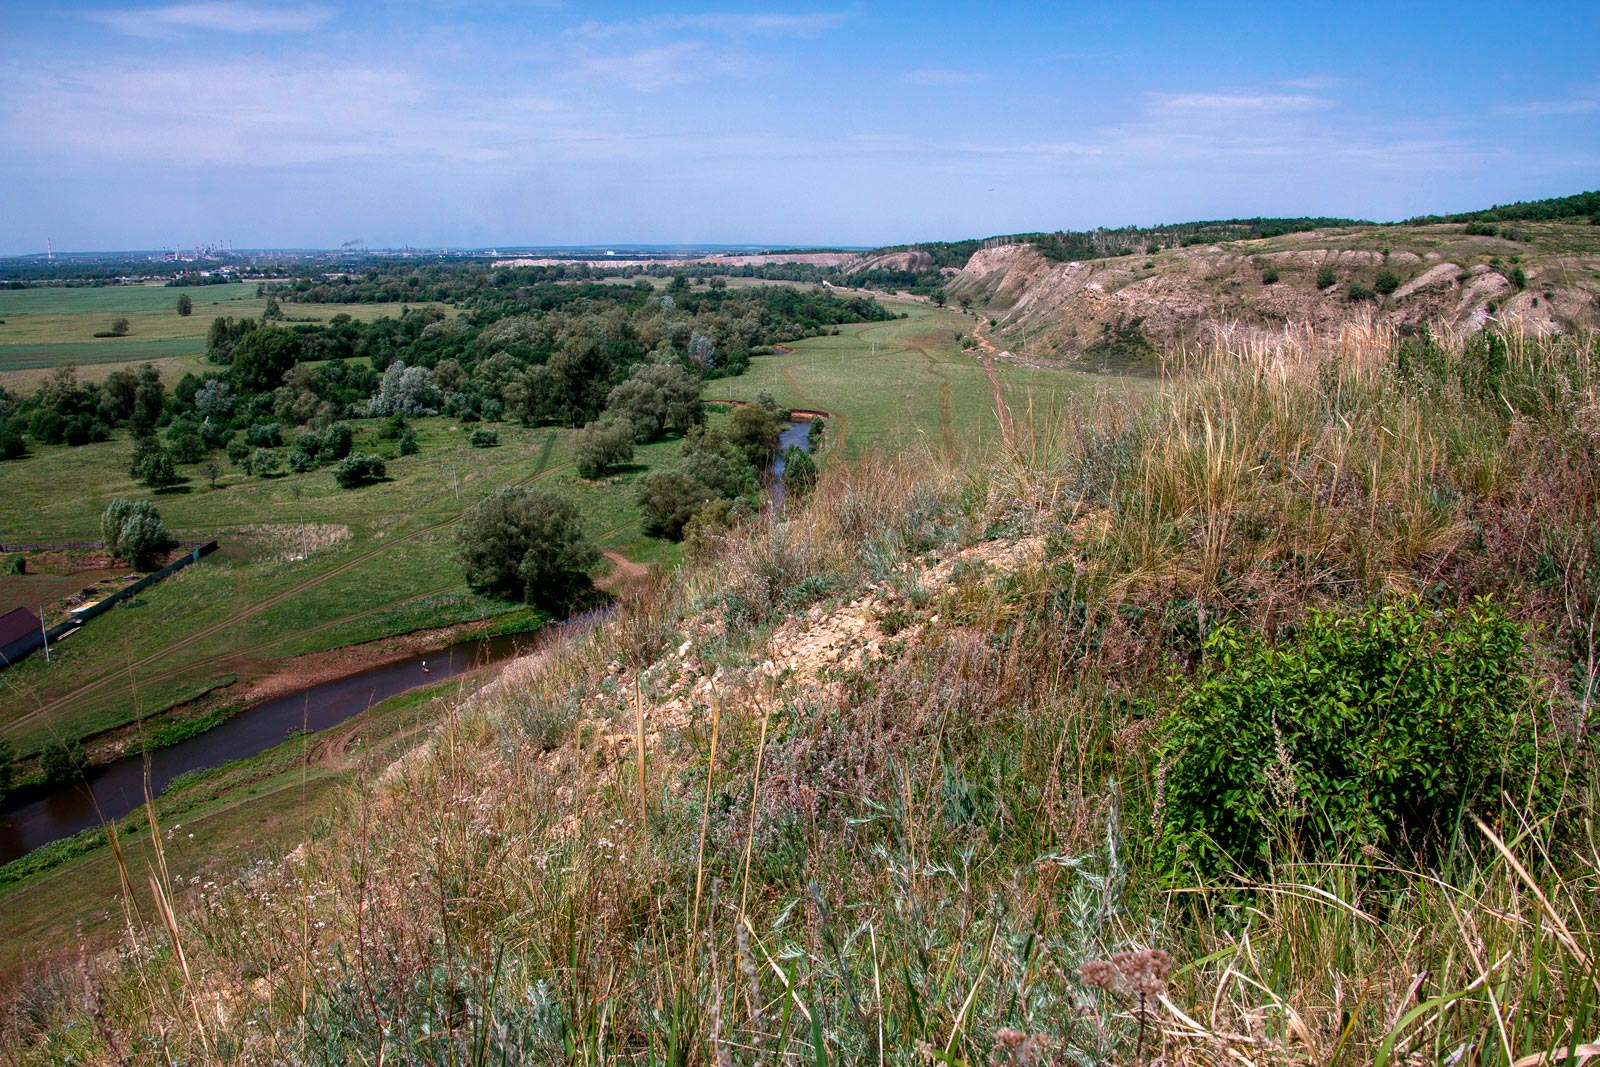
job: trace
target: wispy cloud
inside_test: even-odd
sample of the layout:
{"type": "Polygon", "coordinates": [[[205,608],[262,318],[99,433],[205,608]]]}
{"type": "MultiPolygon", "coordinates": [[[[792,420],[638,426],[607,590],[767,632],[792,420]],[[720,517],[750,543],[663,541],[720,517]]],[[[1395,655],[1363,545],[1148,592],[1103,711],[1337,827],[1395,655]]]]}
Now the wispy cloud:
{"type": "Polygon", "coordinates": [[[1493,111],[1497,115],[1532,118],[1566,116],[1590,113],[1600,109],[1600,94],[1592,96],[1581,96],[1560,100],[1531,101],[1522,103],[1497,106],[1493,111]]]}
{"type": "Polygon", "coordinates": [[[719,77],[739,76],[747,71],[746,63],[731,53],[713,49],[701,42],[683,41],[616,53],[585,54],[580,57],[572,69],[573,76],[585,81],[649,92],[719,77]]]}
{"type": "Polygon", "coordinates": [[[1282,87],[1316,92],[1326,91],[1342,87],[1345,83],[1345,79],[1329,76],[1314,75],[1283,81],[1279,83],[1282,87]]]}
{"type": "Polygon", "coordinates": [[[927,86],[953,86],[971,83],[980,79],[982,75],[972,71],[937,68],[914,70],[904,75],[904,80],[912,84],[927,86]]]}
{"type": "Polygon", "coordinates": [[[179,3],[156,7],[111,9],[89,13],[89,18],[127,35],[155,38],[167,38],[194,31],[216,31],[242,34],[303,32],[315,29],[332,18],[331,10],[315,4],[273,6],[226,0],[205,0],[205,2],[179,3]]]}
{"type": "Polygon", "coordinates": [[[572,28],[569,35],[578,37],[603,38],[627,35],[693,32],[740,36],[760,35],[814,37],[836,28],[845,21],[845,14],[835,12],[814,12],[803,14],[771,13],[720,13],[665,15],[626,21],[589,21],[572,28]]]}
{"type": "Polygon", "coordinates": [[[1305,94],[1246,94],[1207,92],[1174,94],[1153,93],[1148,96],[1154,106],[1163,110],[1179,112],[1244,113],[1298,113],[1322,110],[1332,106],[1332,102],[1322,97],[1305,94]]]}

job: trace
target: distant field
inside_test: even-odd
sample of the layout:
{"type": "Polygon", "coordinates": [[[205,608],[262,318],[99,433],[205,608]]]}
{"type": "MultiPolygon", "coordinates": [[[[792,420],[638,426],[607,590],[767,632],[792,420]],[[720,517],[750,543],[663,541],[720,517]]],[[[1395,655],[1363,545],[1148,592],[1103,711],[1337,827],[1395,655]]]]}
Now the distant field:
{"type": "MultiPolygon", "coordinates": [[[[162,286],[124,286],[97,288],[52,288],[0,291],[0,385],[28,390],[52,368],[67,364],[84,366],[153,361],[174,377],[198,365],[194,359],[203,353],[206,334],[214,317],[258,317],[265,308],[265,299],[255,297],[256,282],[174,288],[162,286]],[[94,333],[107,331],[114,317],[129,318],[129,335],[119,338],[94,338],[94,333]],[[190,316],[177,315],[178,295],[189,294],[194,306],[190,316]]],[[[325,321],[342,312],[362,321],[401,314],[400,304],[319,305],[283,303],[283,313],[293,319],[325,321]]]]}
{"type": "MultiPolygon", "coordinates": [[[[910,315],[906,319],[842,326],[838,335],[812,338],[792,344],[789,352],[756,358],[745,375],[709,382],[705,394],[710,399],[750,399],[767,390],[784,406],[825,409],[834,415],[833,426],[847,456],[876,445],[903,447],[920,443],[955,452],[995,443],[1000,437],[993,387],[975,350],[962,350],[956,334],[972,332],[973,319],[920,301],[891,300],[887,306],[910,315]]],[[[1097,388],[1148,388],[1147,382],[1062,369],[1034,369],[1003,362],[994,366],[1004,400],[1018,420],[1026,417],[1030,407],[1040,418],[1063,408],[1070,397],[1097,388]]]]}

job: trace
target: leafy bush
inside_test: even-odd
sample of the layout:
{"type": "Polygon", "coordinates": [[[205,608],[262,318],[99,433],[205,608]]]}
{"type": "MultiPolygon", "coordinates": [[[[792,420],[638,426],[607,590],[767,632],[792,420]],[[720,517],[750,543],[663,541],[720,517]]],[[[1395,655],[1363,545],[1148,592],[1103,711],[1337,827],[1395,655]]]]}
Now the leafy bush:
{"type": "Polygon", "coordinates": [[[40,767],[48,784],[75,782],[82,779],[88,767],[88,760],[80,742],[76,740],[69,741],[58,738],[46,744],[40,754],[40,767]]]}
{"type": "Polygon", "coordinates": [[[489,448],[498,446],[498,431],[484,426],[473,430],[469,437],[470,446],[476,448],[489,448]]]}
{"type": "Polygon", "coordinates": [[[644,515],[646,532],[677,541],[682,538],[684,527],[706,501],[711,499],[716,495],[703,484],[689,475],[680,471],[661,471],[650,474],[641,480],[637,493],[637,502],[644,515]]]}
{"type": "Polygon", "coordinates": [[[400,435],[398,443],[398,455],[403,456],[410,456],[418,453],[420,449],[415,432],[407,427],[400,435]]]}
{"type": "Polygon", "coordinates": [[[1359,281],[1352,281],[1349,285],[1347,290],[1348,298],[1351,302],[1360,302],[1372,300],[1376,294],[1373,288],[1359,281]]]}
{"type": "Polygon", "coordinates": [[[1415,599],[1378,605],[1353,615],[1314,614],[1292,643],[1277,648],[1224,624],[1206,640],[1205,672],[1161,727],[1166,794],[1158,851],[1169,876],[1208,876],[1228,868],[1261,871],[1280,842],[1308,858],[1328,859],[1344,849],[1425,850],[1437,843],[1464,806],[1526,781],[1533,767],[1533,751],[1515,739],[1529,735],[1514,724],[1529,695],[1521,668],[1522,630],[1502,613],[1481,602],[1468,611],[1426,612],[1415,599]]]}
{"type": "Polygon", "coordinates": [[[130,502],[120,497],[111,501],[101,518],[101,535],[106,548],[138,569],[152,569],[157,562],[175,543],[154,505],[146,501],[130,502]]]}
{"type": "Polygon", "coordinates": [[[1324,290],[1334,286],[1337,282],[1337,275],[1332,266],[1324,265],[1319,268],[1316,279],[1316,285],[1319,290],[1324,290]]]}
{"type": "Polygon", "coordinates": [[[279,447],[283,442],[282,427],[280,423],[253,424],[245,430],[245,442],[255,449],[279,447]]]}
{"type": "Polygon", "coordinates": [[[1401,286],[1401,281],[1397,274],[1391,270],[1385,269],[1378,274],[1373,284],[1373,291],[1386,296],[1396,291],[1401,286]]]}
{"type": "Polygon", "coordinates": [[[195,463],[204,458],[206,447],[199,426],[189,419],[180,418],[174,420],[165,433],[169,452],[176,463],[195,463]]]}
{"type": "Polygon", "coordinates": [[[635,424],[626,418],[607,418],[587,424],[576,436],[574,447],[574,459],[579,475],[590,480],[604,477],[612,467],[630,461],[634,455],[635,424]]]}
{"type": "Polygon", "coordinates": [[[1497,228],[1491,224],[1474,222],[1466,224],[1463,230],[1463,234],[1471,236],[1495,236],[1497,232],[1497,228]]]}
{"type": "Polygon", "coordinates": [[[1266,286],[1270,286],[1278,283],[1281,277],[1280,272],[1274,267],[1267,267],[1262,274],[1262,283],[1266,286]]]}
{"type": "Polygon", "coordinates": [[[818,478],[818,469],[810,454],[796,446],[792,446],[785,451],[783,477],[785,489],[791,497],[801,498],[808,494],[814,487],[818,478]]]}
{"type": "Polygon", "coordinates": [[[515,598],[528,603],[559,604],[587,584],[586,570],[598,561],[599,554],[582,534],[582,523],[576,506],[565,498],[540,489],[505,489],[487,498],[465,515],[457,533],[458,554],[470,586],[480,592],[515,598]]]}
{"type": "Polygon", "coordinates": [[[351,489],[385,478],[386,470],[384,460],[378,456],[360,452],[353,452],[334,466],[334,476],[336,484],[341,488],[351,489]]]}
{"type": "Polygon", "coordinates": [[[353,434],[349,426],[342,423],[336,423],[327,427],[322,435],[319,453],[320,459],[324,461],[340,460],[350,455],[353,444],[353,434]]]}
{"type": "Polygon", "coordinates": [[[258,448],[252,453],[249,463],[249,470],[252,475],[259,477],[271,477],[277,474],[281,467],[280,456],[276,450],[268,448],[258,448]]]}
{"type": "Polygon", "coordinates": [[[1525,271],[1520,265],[1513,268],[1507,277],[1513,286],[1520,291],[1526,288],[1527,284],[1527,276],[1525,271]]]}

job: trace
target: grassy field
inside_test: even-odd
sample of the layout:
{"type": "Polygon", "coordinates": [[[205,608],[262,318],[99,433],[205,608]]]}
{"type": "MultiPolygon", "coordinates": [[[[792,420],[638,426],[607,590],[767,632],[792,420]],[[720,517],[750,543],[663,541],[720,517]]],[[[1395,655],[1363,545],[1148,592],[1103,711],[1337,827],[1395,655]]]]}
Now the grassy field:
{"type": "MultiPolygon", "coordinates": [[[[222,550],[98,619],[57,646],[51,663],[36,655],[0,677],[7,694],[0,730],[21,752],[33,751],[52,736],[80,737],[122,725],[234,678],[269,672],[273,660],[419,629],[487,618],[515,606],[471,593],[453,559],[452,523],[482,497],[509,485],[538,484],[578,500],[593,540],[647,562],[675,551],[643,535],[631,484],[652,467],[677,460],[677,443],[666,441],[642,447],[631,467],[598,484],[582,480],[571,468],[568,431],[502,426],[500,447],[476,450],[466,444],[467,430],[451,419],[416,419],[421,453],[388,461],[388,481],[351,491],[337,489],[328,469],[264,480],[229,471],[212,490],[198,468],[183,468],[188,481],[176,490],[153,495],[125,475],[126,438],[78,448],[42,447],[5,467],[7,509],[0,516],[0,541],[94,538],[105,503],[115,496],[153,500],[180,537],[218,537],[222,550]],[[311,553],[301,559],[302,527],[311,553]]],[[[392,443],[376,441],[377,424],[357,423],[357,448],[392,453],[392,443]]]]}
{"type": "MultiPolygon", "coordinates": [[[[169,380],[206,365],[200,360],[210,324],[217,316],[260,317],[266,300],[256,296],[256,282],[176,288],[155,285],[90,288],[45,288],[0,292],[0,384],[14,390],[29,391],[52,369],[69,363],[85,368],[84,379],[100,378],[118,363],[155,361],[169,380]],[[94,333],[107,331],[114,317],[127,317],[131,326],[125,338],[94,338],[94,333]],[[175,309],[180,294],[188,294],[193,302],[193,314],[181,317],[175,309]]],[[[283,313],[298,321],[325,321],[342,312],[362,321],[401,314],[399,304],[285,304],[283,313]]]]}
{"type": "MultiPolygon", "coordinates": [[[[1000,422],[996,414],[995,389],[976,350],[962,350],[956,336],[971,333],[974,319],[918,300],[887,299],[888,307],[908,313],[907,319],[842,326],[838,334],[797,341],[788,352],[755,359],[745,375],[709,382],[705,395],[711,399],[750,399],[767,390],[784,406],[828,410],[835,442],[848,457],[873,447],[901,448],[923,443],[948,454],[980,449],[1000,440],[1000,422]]],[[[1019,421],[1031,412],[1042,421],[1062,412],[1074,397],[1098,389],[1148,388],[1148,383],[1054,368],[1038,369],[1000,361],[993,367],[1003,401],[1019,421]]]]}

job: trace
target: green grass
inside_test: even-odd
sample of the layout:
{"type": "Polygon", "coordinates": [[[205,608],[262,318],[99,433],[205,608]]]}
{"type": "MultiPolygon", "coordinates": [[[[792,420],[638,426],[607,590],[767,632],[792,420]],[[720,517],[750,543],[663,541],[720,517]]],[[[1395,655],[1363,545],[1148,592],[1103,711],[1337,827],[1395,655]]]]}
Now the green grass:
{"type": "MultiPolygon", "coordinates": [[[[12,389],[30,389],[43,376],[38,372],[68,364],[91,366],[129,362],[158,361],[169,378],[197,368],[191,359],[202,354],[209,325],[217,316],[260,317],[267,301],[256,296],[255,282],[198,287],[130,286],[95,288],[52,288],[0,291],[0,383],[12,389]],[[94,333],[107,330],[113,317],[129,318],[129,334],[120,338],[94,338],[94,333]],[[178,316],[176,306],[179,294],[189,294],[194,305],[191,316],[178,316]]],[[[395,305],[358,304],[348,305],[284,304],[284,314],[295,319],[325,321],[342,312],[362,321],[400,314],[395,305]]]]}
{"type": "MultiPolygon", "coordinates": [[[[97,619],[56,647],[50,664],[37,655],[6,672],[7,711],[0,729],[21,752],[33,751],[51,736],[81,736],[108,730],[163,709],[231,674],[258,674],[270,669],[268,661],[425,628],[491,618],[517,606],[470,592],[453,558],[452,520],[481,498],[508,485],[537,483],[578,500],[588,532],[599,544],[645,560],[669,558],[677,551],[642,535],[632,484],[652,467],[677,462],[675,440],[641,447],[632,468],[598,484],[579,479],[570,468],[569,431],[502,425],[500,447],[474,450],[466,442],[468,428],[446,418],[414,420],[421,453],[388,460],[388,481],[349,491],[336,488],[329,470],[255,480],[230,469],[212,490],[197,467],[182,469],[188,480],[178,491],[153,494],[130,480],[122,468],[129,445],[124,438],[77,448],[41,446],[3,469],[8,507],[0,518],[0,540],[95,538],[100,512],[113,496],[153,500],[179,536],[219,538],[223,549],[97,619]],[[319,530],[348,534],[297,560],[302,522],[315,543],[319,530]],[[46,713],[48,703],[91,683],[100,687],[46,713]],[[147,664],[129,666],[214,627],[212,632],[147,664]]],[[[376,440],[377,420],[357,424],[357,448],[393,452],[393,443],[376,440]]]]}
{"type": "MultiPolygon", "coordinates": [[[[973,319],[917,301],[894,300],[888,306],[908,312],[908,319],[842,326],[838,335],[812,338],[792,344],[789,352],[755,358],[746,374],[709,383],[705,395],[711,399],[752,399],[761,391],[770,391],[782,406],[827,410],[832,416],[829,427],[833,442],[849,458],[877,445],[896,449],[924,443],[946,454],[985,448],[1001,439],[994,392],[976,349],[963,351],[955,336],[972,331],[973,319]]],[[[1066,407],[1077,395],[1105,386],[1140,385],[1066,369],[1035,369],[1001,361],[995,365],[1004,400],[1017,420],[1025,419],[1030,409],[1041,419],[1066,407]]]]}
{"type": "MultiPolygon", "coordinates": [[[[177,885],[192,887],[211,877],[221,878],[259,858],[275,860],[324,821],[360,768],[383,765],[438,718],[440,698],[454,698],[462,682],[454,678],[398,695],[314,736],[292,739],[259,755],[175,781],[157,802],[157,817],[165,832],[162,845],[167,865],[177,885]],[[351,739],[343,760],[331,761],[318,757],[326,743],[347,736],[351,739]]],[[[80,938],[93,945],[102,945],[121,926],[119,871],[103,828],[49,845],[0,870],[0,982],[37,959],[40,953],[72,955],[80,938]]],[[[155,861],[144,811],[120,819],[116,828],[132,875],[140,883],[155,861]]],[[[203,895],[190,887],[186,896],[203,895]]]]}

